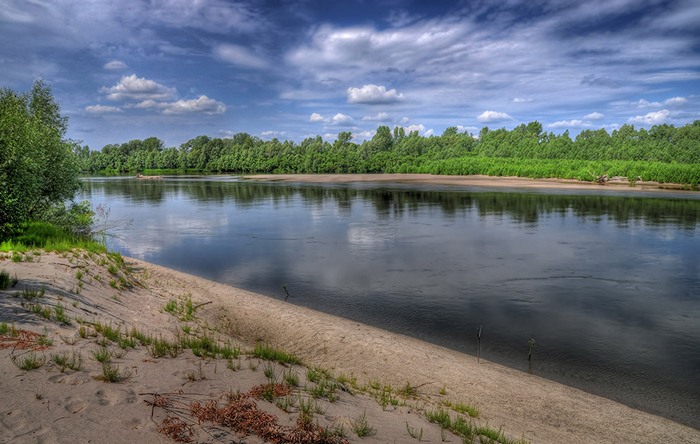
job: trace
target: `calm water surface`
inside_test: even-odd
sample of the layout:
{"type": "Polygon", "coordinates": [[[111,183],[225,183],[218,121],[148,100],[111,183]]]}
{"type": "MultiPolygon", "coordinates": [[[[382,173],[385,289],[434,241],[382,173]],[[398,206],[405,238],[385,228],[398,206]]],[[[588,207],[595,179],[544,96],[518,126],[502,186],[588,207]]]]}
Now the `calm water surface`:
{"type": "Polygon", "coordinates": [[[131,178],[85,178],[82,198],[111,209],[110,220],[132,219],[131,225],[112,246],[126,255],[282,299],[286,283],[290,302],[356,320],[471,354],[476,354],[476,329],[483,324],[481,357],[593,392],[700,428],[700,196],[644,193],[628,194],[578,192],[497,190],[430,186],[373,184],[331,185],[250,183],[227,177],[183,177],[141,182],[131,178]],[[528,363],[528,339],[537,340],[533,361],[528,363]]]}

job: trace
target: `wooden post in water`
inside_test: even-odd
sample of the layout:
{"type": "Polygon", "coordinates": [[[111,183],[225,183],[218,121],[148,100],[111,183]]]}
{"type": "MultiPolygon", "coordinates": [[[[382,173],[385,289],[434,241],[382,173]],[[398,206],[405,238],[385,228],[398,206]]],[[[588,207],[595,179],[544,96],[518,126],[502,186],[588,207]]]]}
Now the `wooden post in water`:
{"type": "Polygon", "coordinates": [[[481,338],[482,330],[483,325],[479,325],[481,326],[477,329],[477,361],[479,364],[480,360],[480,342],[481,338]]]}

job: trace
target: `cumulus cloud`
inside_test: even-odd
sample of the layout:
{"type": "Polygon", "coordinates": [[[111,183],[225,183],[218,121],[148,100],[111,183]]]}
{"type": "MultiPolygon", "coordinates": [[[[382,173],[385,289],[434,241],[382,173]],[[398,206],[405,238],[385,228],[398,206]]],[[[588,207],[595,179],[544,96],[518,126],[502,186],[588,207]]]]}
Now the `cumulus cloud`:
{"type": "Polygon", "coordinates": [[[177,91],[173,88],[169,88],[154,81],[144,78],[140,78],[134,74],[122,77],[118,83],[111,87],[103,87],[100,91],[106,94],[107,99],[115,101],[132,100],[167,100],[173,98],[177,91]]]}
{"type": "Polygon", "coordinates": [[[126,69],[127,67],[126,63],[123,62],[119,60],[112,60],[104,65],[104,69],[114,71],[126,69]]]}
{"type": "Polygon", "coordinates": [[[395,103],[403,100],[403,95],[395,89],[387,90],[385,86],[370,84],[366,84],[360,88],[351,87],[347,89],[347,99],[348,103],[382,104],[386,104],[395,103]]]}
{"type": "Polygon", "coordinates": [[[205,95],[202,95],[196,99],[186,100],[179,100],[175,102],[169,103],[164,106],[163,113],[171,115],[174,114],[180,114],[201,113],[210,115],[215,114],[223,114],[226,110],[226,106],[222,103],[213,99],[211,99],[205,95]]]}
{"type": "Polygon", "coordinates": [[[131,107],[140,109],[157,108],[161,108],[167,105],[166,103],[162,102],[157,102],[151,99],[147,99],[131,107]]]}
{"type": "Polygon", "coordinates": [[[485,111],[477,117],[477,121],[484,123],[490,123],[508,120],[512,120],[513,118],[505,112],[499,112],[489,110],[485,111]]]}
{"type": "Polygon", "coordinates": [[[365,116],[361,119],[364,121],[382,122],[386,122],[391,121],[391,117],[385,112],[380,112],[373,116],[365,116]]]}
{"type": "Polygon", "coordinates": [[[629,119],[630,124],[631,123],[643,125],[656,125],[661,124],[665,122],[669,116],[670,112],[665,109],[655,112],[651,112],[643,116],[636,116],[629,119]]]}
{"type": "Polygon", "coordinates": [[[92,114],[102,114],[117,113],[124,112],[120,108],[112,106],[106,106],[97,104],[99,105],[94,105],[85,107],[85,111],[92,114]]]}
{"type": "Polygon", "coordinates": [[[232,44],[220,44],[215,47],[213,51],[214,56],[220,60],[237,65],[257,69],[265,68],[269,65],[266,60],[251,52],[245,47],[232,44]]]}
{"type": "Polygon", "coordinates": [[[262,137],[267,139],[272,138],[285,136],[287,133],[286,131],[266,130],[267,131],[262,131],[261,134],[262,137]]]}
{"type": "Polygon", "coordinates": [[[351,116],[340,113],[337,113],[332,119],[332,123],[335,125],[345,126],[350,125],[352,125],[354,120],[351,116]]]}
{"type": "Polygon", "coordinates": [[[310,122],[324,122],[325,120],[325,118],[321,115],[317,113],[312,113],[309,119],[310,122]]]}
{"type": "Polygon", "coordinates": [[[604,114],[598,112],[595,112],[588,114],[582,119],[587,120],[599,120],[604,118],[604,114]]]}
{"type": "Polygon", "coordinates": [[[548,127],[556,129],[559,128],[581,128],[590,126],[591,124],[582,120],[574,119],[573,120],[569,120],[557,121],[553,123],[548,125],[548,127]]]}
{"type": "Polygon", "coordinates": [[[407,133],[410,133],[416,131],[420,133],[424,131],[426,127],[422,124],[414,124],[404,127],[404,128],[407,133]]]}

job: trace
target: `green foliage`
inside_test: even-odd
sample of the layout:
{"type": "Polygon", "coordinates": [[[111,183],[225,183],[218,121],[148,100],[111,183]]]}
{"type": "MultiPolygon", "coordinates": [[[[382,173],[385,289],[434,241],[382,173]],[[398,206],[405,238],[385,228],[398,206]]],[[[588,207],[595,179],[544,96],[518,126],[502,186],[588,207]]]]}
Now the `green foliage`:
{"type": "Polygon", "coordinates": [[[0,237],[4,237],[12,233],[22,222],[39,219],[54,205],[63,206],[64,202],[72,198],[79,187],[78,177],[80,166],[73,150],[73,143],[63,139],[67,129],[67,119],[61,116],[58,104],[54,99],[48,86],[41,81],[36,81],[29,92],[21,94],[8,89],[0,89],[0,237]]]}
{"type": "Polygon", "coordinates": [[[352,142],[351,132],[341,132],[334,143],[325,142],[320,136],[306,139],[299,144],[275,139],[268,142],[241,132],[229,140],[200,136],[184,143],[178,148],[165,148],[159,139],[134,140],[120,145],[107,145],[100,151],[83,153],[87,171],[145,171],[151,168],[244,173],[391,173],[476,174],[541,178],[558,177],[592,181],[603,175],[624,177],[634,181],[640,176],[643,180],[694,185],[700,184],[700,119],[688,125],[677,128],[670,125],[659,125],[647,130],[625,125],[609,134],[604,130],[584,130],[573,141],[567,132],[560,135],[544,132],[541,123],[535,122],[520,125],[511,130],[482,128],[478,137],[449,128],[440,136],[421,137],[416,131],[406,135],[404,128],[379,127],[372,139],[359,144],[352,142]]]}

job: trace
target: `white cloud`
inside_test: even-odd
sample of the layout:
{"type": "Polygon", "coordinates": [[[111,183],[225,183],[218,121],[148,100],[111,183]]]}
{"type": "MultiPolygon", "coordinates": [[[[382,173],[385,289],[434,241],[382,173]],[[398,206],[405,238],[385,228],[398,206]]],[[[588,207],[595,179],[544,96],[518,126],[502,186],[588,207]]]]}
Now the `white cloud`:
{"type": "Polygon", "coordinates": [[[107,99],[115,101],[132,100],[167,100],[173,98],[176,93],[175,88],[169,88],[154,81],[143,78],[139,78],[134,74],[122,77],[117,84],[109,88],[103,87],[100,91],[107,94],[107,99]]]}
{"type": "Polygon", "coordinates": [[[517,97],[512,100],[513,103],[528,103],[533,101],[533,99],[529,98],[525,98],[517,97]]]}
{"type": "Polygon", "coordinates": [[[505,112],[499,112],[489,110],[485,111],[477,117],[477,121],[484,123],[490,123],[508,120],[512,120],[513,118],[505,112]]]}
{"type": "Polygon", "coordinates": [[[408,123],[411,120],[407,117],[405,116],[400,119],[399,123],[404,124],[408,123]]]}
{"type": "Polygon", "coordinates": [[[365,130],[355,133],[353,133],[353,139],[356,140],[368,140],[372,138],[376,134],[376,130],[365,130]]]}
{"type": "Polygon", "coordinates": [[[106,106],[97,104],[99,105],[94,105],[85,107],[85,111],[92,114],[102,114],[117,113],[124,112],[120,108],[112,106],[106,106]]]}
{"type": "Polygon", "coordinates": [[[586,127],[590,126],[590,123],[581,120],[575,119],[573,120],[557,121],[553,123],[548,125],[548,127],[553,128],[579,128],[586,127]]]}
{"type": "Polygon", "coordinates": [[[178,114],[201,113],[210,115],[215,114],[220,114],[226,112],[226,106],[222,103],[201,94],[200,98],[188,100],[179,100],[175,102],[169,103],[164,107],[163,114],[178,114]]]}
{"type": "Polygon", "coordinates": [[[264,138],[273,138],[277,137],[284,136],[288,133],[285,131],[268,130],[266,131],[262,131],[260,135],[264,138]]]}
{"type": "Polygon", "coordinates": [[[429,137],[433,135],[434,134],[434,130],[432,129],[430,129],[424,132],[424,136],[429,137]]]}
{"type": "Polygon", "coordinates": [[[337,113],[332,119],[332,123],[335,125],[345,126],[350,125],[352,125],[353,121],[354,121],[352,117],[341,113],[337,113]]]}
{"type": "Polygon", "coordinates": [[[387,113],[383,112],[380,112],[373,116],[365,116],[361,119],[364,121],[385,122],[391,121],[391,117],[387,113]]]}
{"type": "Polygon", "coordinates": [[[412,132],[417,131],[420,133],[424,131],[425,130],[425,126],[422,124],[412,124],[414,125],[410,125],[404,128],[407,133],[411,133],[412,132]]]}
{"type": "Polygon", "coordinates": [[[321,115],[317,113],[312,113],[309,119],[310,122],[324,122],[325,120],[325,118],[321,115]]]}
{"type": "Polygon", "coordinates": [[[219,59],[226,62],[241,66],[258,69],[264,68],[268,66],[267,61],[261,57],[252,53],[245,47],[232,44],[220,44],[215,47],[213,51],[214,56],[219,59]]]}
{"type": "Polygon", "coordinates": [[[658,107],[663,105],[659,102],[650,102],[644,99],[640,99],[640,100],[634,103],[638,108],[658,107]]]}
{"type": "Polygon", "coordinates": [[[133,105],[133,108],[143,109],[154,108],[161,108],[167,106],[167,103],[161,102],[157,102],[151,99],[147,99],[135,105],[133,105]]]}
{"type": "Polygon", "coordinates": [[[122,70],[127,68],[127,65],[123,62],[119,60],[113,60],[103,65],[104,69],[113,71],[122,70]]]}
{"type": "Polygon", "coordinates": [[[665,109],[655,112],[651,112],[643,116],[636,116],[629,119],[629,122],[632,123],[644,125],[657,125],[662,123],[666,121],[669,116],[670,112],[665,109]]]}
{"type": "Polygon", "coordinates": [[[683,97],[675,97],[665,100],[664,103],[666,105],[682,105],[686,103],[687,103],[687,99],[683,97]]]}
{"type": "Polygon", "coordinates": [[[131,16],[138,20],[145,17],[150,21],[161,23],[178,28],[186,27],[203,29],[208,32],[228,33],[232,31],[237,32],[249,32],[259,28],[263,21],[259,14],[255,12],[253,7],[246,5],[242,2],[236,2],[225,0],[154,0],[147,2],[134,2],[134,6],[130,6],[131,16]]]}
{"type": "Polygon", "coordinates": [[[366,84],[360,88],[351,87],[347,89],[347,99],[348,103],[384,104],[394,103],[403,100],[403,94],[398,93],[396,89],[387,90],[385,86],[380,86],[372,84],[366,84]]]}
{"type": "Polygon", "coordinates": [[[604,118],[604,114],[598,112],[595,112],[588,114],[582,119],[587,120],[599,120],[604,118]]]}

